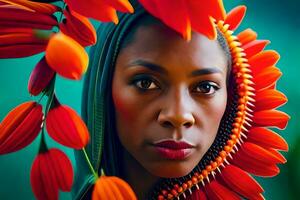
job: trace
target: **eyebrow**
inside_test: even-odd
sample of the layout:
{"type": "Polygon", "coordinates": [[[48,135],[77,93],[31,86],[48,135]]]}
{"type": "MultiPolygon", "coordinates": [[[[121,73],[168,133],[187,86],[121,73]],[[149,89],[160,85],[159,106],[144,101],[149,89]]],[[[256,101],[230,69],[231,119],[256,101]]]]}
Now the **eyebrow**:
{"type": "MultiPolygon", "coordinates": [[[[138,59],[140,60],[136,60],[128,65],[129,67],[133,66],[137,66],[137,65],[145,67],[152,71],[158,72],[163,74],[167,74],[167,70],[165,69],[161,66],[144,60],[142,60],[138,59]]],[[[215,67],[211,67],[209,68],[205,68],[193,71],[189,76],[192,77],[211,74],[218,73],[222,73],[220,74],[224,73],[219,69],[215,67]]]]}

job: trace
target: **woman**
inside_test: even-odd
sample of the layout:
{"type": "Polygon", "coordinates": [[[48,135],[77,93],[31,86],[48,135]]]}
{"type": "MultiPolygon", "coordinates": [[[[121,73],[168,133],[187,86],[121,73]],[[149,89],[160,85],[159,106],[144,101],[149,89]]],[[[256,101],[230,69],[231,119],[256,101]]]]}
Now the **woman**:
{"type": "MultiPolygon", "coordinates": [[[[229,158],[219,157],[233,139],[232,133],[236,126],[241,97],[247,98],[247,105],[251,103],[251,95],[246,93],[242,95],[237,84],[233,79],[232,60],[228,40],[222,31],[217,30],[218,34],[217,40],[211,40],[199,33],[193,32],[191,40],[187,42],[176,32],[146,12],[138,3],[134,3],[135,13],[131,15],[123,14],[119,16],[120,22],[117,26],[110,24],[101,24],[98,30],[99,43],[92,49],[91,56],[92,60],[85,80],[82,107],[82,114],[88,126],[91,136],[91,141],[87,148],[88,154],[93,166],[100,174],[102,169],[106,175],[121,177],[130,184],[139,199],[154,199],[161,198],[167,192],[172,197],[196,199],[210,197],[210,176],[215,177],[215,172],[220,171],[219,166],[223,166],[229,158]],[[193,183],[186,192],[172,191],[173,188],[183,187],[197,175],[205,177],[193,183]],[[199,189],[201,181],[206,195],[199,189]],[[212,174],[204,176],[205,171],[212,174]]],[[[74,187],[74,199],[90,199],[93,178],[86,163],[84,156],[81,152],[75,152],[77,164],[77,170],[76,183],[74,187]]],[[[255,186],[250,193],[238,190],[234,193],[221,187],[222,191],[228,192],[231,198],[238,198],[237,193],[246,198],[260,198],[262,190],[251,178],[251,184],[255,186]]],[[[225,153],[230,154],[241,140],[236,139],[225,153]]],[[[242,110],[246,113],[241,123],[249,123],[244,119],[247,111],[242,110]]],[[[248,130],[247,124],[242,127],[248,130]]]]}

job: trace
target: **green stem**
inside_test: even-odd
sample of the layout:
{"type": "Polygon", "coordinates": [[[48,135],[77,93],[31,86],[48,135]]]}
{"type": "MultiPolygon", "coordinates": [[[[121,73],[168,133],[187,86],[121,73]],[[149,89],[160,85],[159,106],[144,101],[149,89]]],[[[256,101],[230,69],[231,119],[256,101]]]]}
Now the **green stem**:
{"type": "Polygon", "coordinates": [[[95,178],[96,181],[98,179],[98,175],[95,171],[92,165],[86,152],[85,148],[82,148],[82,150],[84,154],[84,155],[89,167],[95,178]]]}

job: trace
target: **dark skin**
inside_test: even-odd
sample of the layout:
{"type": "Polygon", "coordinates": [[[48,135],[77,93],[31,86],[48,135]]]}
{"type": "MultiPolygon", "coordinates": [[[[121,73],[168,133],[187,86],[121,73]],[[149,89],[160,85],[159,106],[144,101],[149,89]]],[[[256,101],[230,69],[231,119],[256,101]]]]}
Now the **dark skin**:
{"type": "Polygon", "coordinates": [[[124,148],[124,163],[125,179],[133,188],[139,199],[146,199],[145,195],[160,177],[169,178],[180,177],[186,175],[196,166],[212,144],[216,136],[219,125],[226,108],[227,98],[226,76],[227,72],[227,59],[224,52],[217,41],[213,41],[198,33],[193,33],[191,41],[187,42],[174,31],[161,24],[145,26],[139,27],[132,42],[119,53],[113,78],[112,95],[115,107],[117,132],[121,143],[124,148]],[[193,146],[189,155],[183,159],[167,159],[156,152],[153,144],[165,139],[186,142],[193,146]]]}

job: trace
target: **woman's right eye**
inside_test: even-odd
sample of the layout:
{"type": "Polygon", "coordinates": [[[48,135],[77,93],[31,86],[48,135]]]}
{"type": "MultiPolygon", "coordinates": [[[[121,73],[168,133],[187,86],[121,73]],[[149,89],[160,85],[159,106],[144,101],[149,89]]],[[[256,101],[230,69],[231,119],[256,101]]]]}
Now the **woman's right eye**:
{"type": "Polygon", "coordinates": [[[134,81],[134,85],[138,88],[144,90],[149,90],[158,89],[159,87],[157,85],[152,79],[148,78],[142,78],[134,81]]]}

